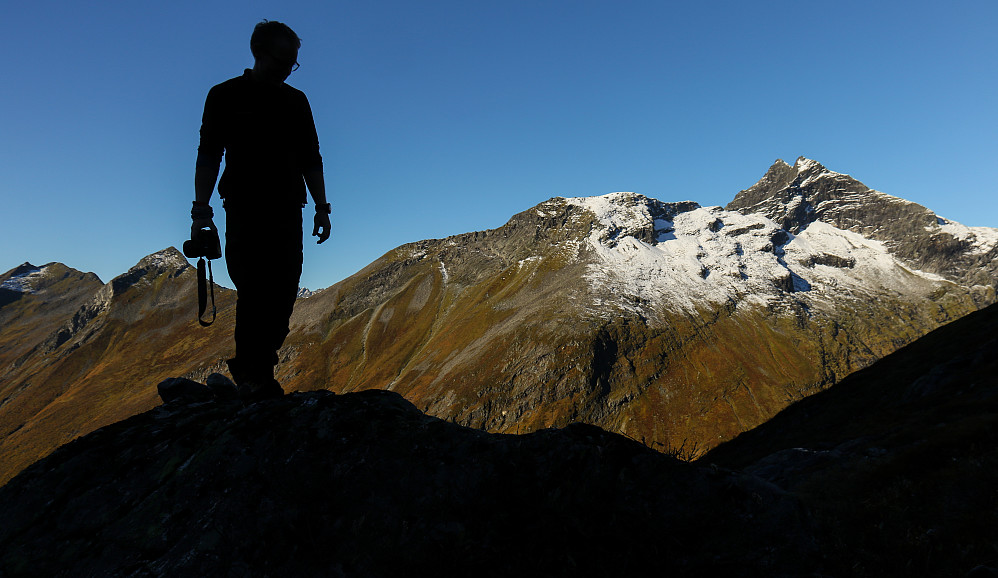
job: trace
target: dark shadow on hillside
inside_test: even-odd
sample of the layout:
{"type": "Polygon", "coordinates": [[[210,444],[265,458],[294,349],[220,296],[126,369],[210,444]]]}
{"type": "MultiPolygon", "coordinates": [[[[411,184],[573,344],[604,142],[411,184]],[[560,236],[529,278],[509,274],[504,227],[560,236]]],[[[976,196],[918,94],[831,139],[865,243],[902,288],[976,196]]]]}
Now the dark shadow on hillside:
{"type": "Polygon", "coordinates": [[[490,434],[426,416],[397,394],[379,390],[341,395],[318,391],[245,405],[237,401],[181,399],[74,441],[25,471],[0,490],[5,522],[0,531],[0,570],[5,576],[48,575],[146,575],[166,569],[176,575],[263,574],[307,576],[401,576],[423,567],[443,576],[578,575],[640,575],[652,568],[661,573],[784,576],[817,558],[806,517],[793,497],[752,477],[677,461],[626,438],[583,424],[518,436],[490,434]]]}
{"type": "Polygon", "coordinates": [[[998,342],[998,304],[941,327],[865,369],[848,376],[832,388],[799,401],[763,425],[713,449],[700,460],[753,473],[799,496],[814,514],[821,532],[834,538],[831,547],[843,552],[850,551],[850,541],[869,544],[851,552],[850,575],[892,575],[904,561],[927,575],[963,575],[979,564],[996,565],[998,556],[998,451],[998,342]]]}
{"type": "Polygon", "coordinates": [[[15,291],[0,287],[0,308],[15,302],[23,297],[24,293],[17,291],[15,291]]]}

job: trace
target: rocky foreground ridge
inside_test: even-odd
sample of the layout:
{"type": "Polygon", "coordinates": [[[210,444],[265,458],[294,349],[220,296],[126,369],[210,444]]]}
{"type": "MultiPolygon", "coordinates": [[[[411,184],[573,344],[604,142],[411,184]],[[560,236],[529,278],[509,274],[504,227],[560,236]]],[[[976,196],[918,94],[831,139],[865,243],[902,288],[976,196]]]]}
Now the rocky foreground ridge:
{"type": "Polygon", "coordinates": [[[108,427],[68,445],[0,489],[5,521],[0,531],[0,571],[6,576],[220,576],[400,576],[429,571],[444,576],[576,575],[580,572],[634,575],[650,567],[695,572],[706,565],[756,571],[784,566],[787,558],[815,552],[805,537],[787,531],[805,526],[804,512],[790,495],[749,476],[693,466],[662,455],[624,437],[582,424],[518,436],[490,434],[426,416],[396,393],[374,390],[340,395],[315,390],[245,407],[238,402],[173,403],[108,427]],[[711,544],[717,541],[740,546],[714,552],[711,544]]]}
{"type": "Polygon", "coordinates": [[[491,434],[425,415],[396,393],[374,390],[338,395],[321,390],[245,405],[199,385],[162,406],[76,440],[23,472],[0,490],[0,576],[147,576],[196,575],[395,576],[429,572],[443,576],[712,575],[739,576],[989,576],[998,557],[998,504],[993,490],[998,482],[998,363],[993,356],[998,309],[994,306],[942,328],[824,392],[791,406],[775,419],[690,464],[654,451],[628,438],[582,423],[520,435],[491,434]]]}

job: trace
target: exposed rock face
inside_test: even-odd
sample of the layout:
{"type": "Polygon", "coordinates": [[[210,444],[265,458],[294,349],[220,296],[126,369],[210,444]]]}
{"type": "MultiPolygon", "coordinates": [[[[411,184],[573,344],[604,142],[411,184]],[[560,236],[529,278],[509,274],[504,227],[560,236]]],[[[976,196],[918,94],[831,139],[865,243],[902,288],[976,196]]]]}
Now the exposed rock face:
{"type": "Polygon", "coordinates": [[[64,447],[0,489],[4,521],[0,528],[0,574],[7,576],[158,576],[162,575],[401,576],[432,570],[441,576],[580,575],[639,575],[653,568],[663,573],[785,576],[818,555],[805,514],[793,497],[750,476],[676,461],[621,436],[582,424],[520,436],[487,434],[424,415],[397,394],[378,390],[341,395],[318,391],[245,406],[236,402],[172,403],[101,430],[64,447]]]}
{"type": "Polygon", "coordinates": [[[726,208],[747,214],[762,213],[795,235],[818,220],[838,228],[857,232],[868,238],[884,242],[894,254],[920,270],[939,274],[966,284],[995,285],[998,249],[998,240],[994,229],[982,227],[969,228],[946,220],[921,205],[873,190],[848,175],[832,172],[817,162],[801,157],[791,166],[779,159],[756,185],[740,192],[726,208]]]}

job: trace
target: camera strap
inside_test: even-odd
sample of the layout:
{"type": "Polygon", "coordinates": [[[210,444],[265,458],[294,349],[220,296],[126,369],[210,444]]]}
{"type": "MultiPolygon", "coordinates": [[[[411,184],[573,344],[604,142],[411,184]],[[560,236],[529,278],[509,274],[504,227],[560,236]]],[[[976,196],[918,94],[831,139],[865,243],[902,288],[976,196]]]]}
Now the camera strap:
{"type": "Polygon", "coordinates": [[[204,257],[200,257],[197,264],[198,278],[198,318],[199,324],[203,327],[208,327],[214,322],[217,314],[215,303],[213,275],[211,269],[210,259],[207,262],[207,279],[206,276],[206,262],[204,257]],[[202,319],[207,307],[207,300],[210,285],[210,289],[212,312],[212,317],[210,321],[206,321],[202,319]]]}

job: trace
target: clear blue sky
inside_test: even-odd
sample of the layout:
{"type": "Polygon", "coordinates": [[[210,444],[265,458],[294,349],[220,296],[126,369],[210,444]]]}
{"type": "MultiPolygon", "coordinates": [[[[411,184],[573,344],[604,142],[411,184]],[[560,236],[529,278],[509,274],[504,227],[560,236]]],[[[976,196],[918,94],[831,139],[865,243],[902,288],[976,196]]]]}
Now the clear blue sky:
{"type": "MultiPolygon", "coordinates": [[[[549,198],[635,191],[667,201],[692,199],[704,205],[722,205],[762,176],[774,159],[807,156],[882,191],[913,200],[965,225],[998,227],[995,169],[998,164],[998,1],[848,1],[825,2],[504,0],[224,1],[161,0],[84,2],[36,0],[5,3],[0,39],[4,63],[0,86],[0,272],[25,262],[59,261],[109,280],[151,253],[186,239],[201,111],[207,89],[253,65],[247,41],[254,25],[263,18],[287,22],[303,38],[299,69],[287,81],[308,94],[318,128],[333,216],[333,237],[320,247],[307,239],[303,285],[315,289],[336,283],[399,244],[500,226],[512,215],[549,198]]],[[[216,268],[221,283],[229,285],[222,266],[216,268]]]]}

